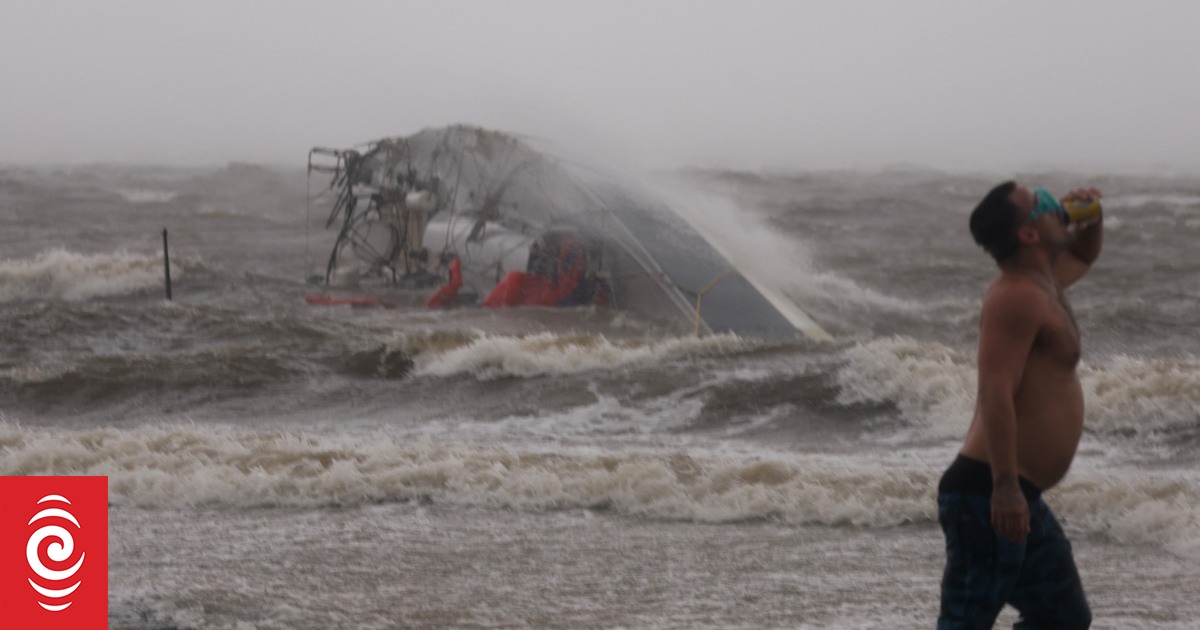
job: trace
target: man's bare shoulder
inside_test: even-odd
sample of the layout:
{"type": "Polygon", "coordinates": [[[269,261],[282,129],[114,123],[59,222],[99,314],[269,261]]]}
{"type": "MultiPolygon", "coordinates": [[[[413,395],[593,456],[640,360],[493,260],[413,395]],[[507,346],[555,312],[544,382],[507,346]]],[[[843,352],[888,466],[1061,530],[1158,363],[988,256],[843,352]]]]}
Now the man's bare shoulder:
{"type": "Polygon", "coordinates": [[[1043,307],[1048,303],[1048,295],[1046,289],[1029,277],[1017,274],[1001,274],[990,285],[984,297],[981,316],[985,318],[996,317],[1027,322],[1040,319],[1043,307]]]}
{"type": "Polygon", "coordinates": [[[1045,301],[1048,296],[1046,288],[1027,276],[1013,273],[1005,273],[996,277],[988,288],[984,298],[985,305],[990,302],[997,302],[1001,303],[1016,302],[1028,304],[1033,301],[1039,303],[1045,301]]]}

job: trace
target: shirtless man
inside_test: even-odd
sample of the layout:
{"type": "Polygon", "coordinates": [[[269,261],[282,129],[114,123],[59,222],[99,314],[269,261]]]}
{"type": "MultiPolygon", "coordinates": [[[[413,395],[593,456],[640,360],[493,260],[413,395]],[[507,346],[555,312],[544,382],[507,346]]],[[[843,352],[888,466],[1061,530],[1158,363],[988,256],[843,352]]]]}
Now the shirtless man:
{"type": "MultiPolygon", "coordinates": [[[[1080,356],[1080,334],[1063,291],[1086,273],[1099,254],[1102,242],[1101,218],[1067,226],[1066,214],[1048,191],[1032,191],[1008,181],[990,191],[969,218],[973,238],[996,260],[1000,272],[986,293],[981,310],[977,400],[974,417],[959,455],[941,479],[938,495],[939,521],[945,534],[947,552],[938,629],[991,628],[1002,607],[1009,602],[1022,614],[1017,628],[1079,629],[1090,627],[1091,615],[1067,540],[1040,494],[1065,477],[1081,436],[1084,412],[1083,393],[1075,368],[1080,356]]],[[[1065,200],[1101,197],[1095,189],[1073,191],[1065,200]]]]}

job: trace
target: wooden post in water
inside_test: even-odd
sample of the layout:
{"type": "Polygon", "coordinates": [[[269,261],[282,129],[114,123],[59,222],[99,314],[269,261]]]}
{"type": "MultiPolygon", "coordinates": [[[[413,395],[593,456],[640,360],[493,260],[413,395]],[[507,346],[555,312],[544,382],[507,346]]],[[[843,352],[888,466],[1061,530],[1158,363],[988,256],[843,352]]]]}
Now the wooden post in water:
{"type": "Polygon", "coordinates": [[[168,232],[165,227],[162,232],[164,255],[164,262],[165,284],[166,298],[168,301],[172,300],[172,292],[170,271],[168,243],[168,232]]]}

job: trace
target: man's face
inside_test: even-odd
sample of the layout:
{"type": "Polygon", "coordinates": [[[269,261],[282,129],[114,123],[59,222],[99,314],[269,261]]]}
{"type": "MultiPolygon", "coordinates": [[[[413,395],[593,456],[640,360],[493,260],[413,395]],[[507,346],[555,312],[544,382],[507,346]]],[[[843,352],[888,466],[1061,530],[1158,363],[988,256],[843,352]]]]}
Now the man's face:
{"type": "Polygon", "coordinates": [[[1033,218],[1037,205],[1036,192],[1019,184],[1010,195],[1010,200],[1018,210],[1018,218],[1021,229],[1028,227],[1034,229],[1040,242],[1053,251],[1060,251],[1069,243],[1070,235],[1060,213],[1056,212],[1041,213],[1033,218]]]}

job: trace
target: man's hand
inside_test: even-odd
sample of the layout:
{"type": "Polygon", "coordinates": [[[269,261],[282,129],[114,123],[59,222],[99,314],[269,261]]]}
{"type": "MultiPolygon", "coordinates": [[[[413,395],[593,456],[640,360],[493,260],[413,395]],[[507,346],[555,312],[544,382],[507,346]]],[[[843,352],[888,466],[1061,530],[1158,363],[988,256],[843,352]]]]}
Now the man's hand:
{"type": "MultiPolygon", "coordinates": [[[[1069,234],[1069,244],[1063,256],[1058,259],[1054,272],[1056,281],[1059,287],[1065,289],[1085,275],[1099,255],[1103,245],[1102,214],[1077,222],[1071,222],[1067,229],[1069,234]]],[[[1063,198],[1064,202],[1074,201],[1097,200],[1103,196],[1096,188],[1081,188],[1072,191],[1063,198]]]]}
{"type": "Polygon", "coordinates": [[[1102,194],[1098,189],[1092,188],[1085,189],[1081,188],[1072,191],[1065,196],[1061,201],[1066,202],[1070,201],[1097,200],[1102,199],[1102,194]]]}
{"type": "Polygon", "coordinates": [[[1016,481],[996,485],[993,490],[990,506],[991,523],[995,530],[1011,541],[1018,544],[1022,543],[1030,529],[1030,523],[1028,507],[1025,498],[1016,481]]]}

